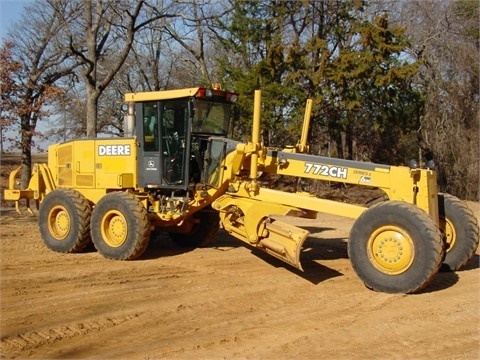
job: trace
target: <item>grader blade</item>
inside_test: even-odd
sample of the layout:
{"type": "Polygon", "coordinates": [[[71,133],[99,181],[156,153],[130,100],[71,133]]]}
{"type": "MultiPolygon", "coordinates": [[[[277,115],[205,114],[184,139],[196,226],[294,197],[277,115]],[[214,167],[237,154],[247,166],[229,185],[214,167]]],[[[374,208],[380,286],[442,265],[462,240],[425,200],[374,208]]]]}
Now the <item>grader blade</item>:
{"type": "Polygon", "coordinates": [[[265,226],[261,235],[261,240],[257,243],[256,247],[261,250],[303,271],[300,261],[300,257],[302,246],[309,233],[308,231],[270,218],[265,224],[265,226]]]}

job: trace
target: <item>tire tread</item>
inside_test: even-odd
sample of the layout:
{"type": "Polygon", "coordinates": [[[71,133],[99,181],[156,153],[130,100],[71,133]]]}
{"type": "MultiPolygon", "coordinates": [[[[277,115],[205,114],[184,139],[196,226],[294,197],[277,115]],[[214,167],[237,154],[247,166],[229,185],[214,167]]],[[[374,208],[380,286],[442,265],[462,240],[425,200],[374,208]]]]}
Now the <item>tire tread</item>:
{"type": "MultiPolygon", "coordinates": [[[[458,217],[459,213],[462,218],[463,227],[465,230],[465,237],[455,240],[458,242],[454,245],[459,247],[460,253],[455,256],[452,255],[452,253],[447,251],[444,263],[450,270],[454,271],[461,270],[470,260],[474,256],[479,244],[480,232],[478,222],[473,212],[464,201],[452,195],[444,193],[446,194],[439,194],[439,202],[441,197],[443,197],[445,204],[453,208],[456,214],[453,214],[458,217]]],[[[445,214],[441,214],[441,216],[445,216],[445,214]]]]}
{"type": "Polygon", "coordinates": [[[92,210],[90,202],[78,191],[71,189],[56,189],[48,194],[42,202],[39,215],[39,224],[40,230],[43,240],[47,247],[54,251],[65,253],[74,253],[82,251],[91,243],[90,230],[90,222],[92,210]],[[60,204],[67,199],[67,204],[73,206],[75,214],[69,214],[71,218],[71,230],[75,229],[75,225],[79,226],[75,235],[71,235],[70,239],[61,240],[57,245],[56,240],[50,239],[50,235],[44,228],[45,224],[48,220],[48,211],[43,211],[56,204],[60,204]]]}
{"type": "Polygon", "coordinates": [[[92,219],[91,232],[94,245],[98,252],[108,259],[117,260],[135,260],[142,256],[148,246],[150,238],[150,225],[147,212],[145,208],[139,200],[133,195],[126,192],[114,192],[106,195],[100,200],[97,206],[101,207],[111,203],[125,204],[128,210],[124,215],[127,221],[131,215],[135,224],[135,235],[133,241],[127,241],[129,244],[118,249],[112,249],[104,242],[99,231],[103,215],[94,209],[92,215],[92,219]]]}
{"type": "Polygon", "coordinates": [[[357,220],[352,228],[348,249],[353,268],[368,288],[377,291],[411,293],[417,292],[424,288],[431,282],[438,272],[441,266],[444,255],[444,249],[441,232],[435,222],[421,209],[411,204],[400,201],[385,201],[374,205],[364,212],[357,220]],[[430,248],[431,253],[428,257],[428,263],[424,269],[422,276],[408,284],[398,284],[394,287],[381,284],[376,284],[376,280],[369,279],[362,268],[363,264],[356,263],[356,258],[352,252],[358,251],[352,242],[359,240],[354,239],[357,233],[362,231],[361,227],[375,220],[381,214],[398,214],[402,215],[409,214],[413,223],[418,224],[418,228],[422,234],[425,234],[424,238],[429,239],[430,243],[427,247],[430,248]]]}

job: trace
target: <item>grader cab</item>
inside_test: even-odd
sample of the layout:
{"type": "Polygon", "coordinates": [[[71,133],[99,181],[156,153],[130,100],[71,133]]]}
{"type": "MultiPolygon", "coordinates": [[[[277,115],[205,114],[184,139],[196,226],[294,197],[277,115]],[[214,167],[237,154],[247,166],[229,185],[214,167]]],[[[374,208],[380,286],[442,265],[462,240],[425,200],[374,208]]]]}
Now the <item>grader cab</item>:
{"type": "Polygon", "coordinates": [[[112,139],[86,139],[51,145],[48,151],[48,164],[35,164],[28,190],[15,189],[16,171],[11,174],[9,189],[5,190],[5,199],[17,202],[22,199],[39,203],[38,217],[40,233],[46,246],[55,251],[70,253],[82,251],[91,241],[102,255],[110,259],[131,260],[140,257],[147,248],[152,230],[167,232],[179,246],[205,246],[213,241],[220,226],[231,235],[253,247],[268,253],[299,269],[303,242],[308,236],[308,231],[279,220],[279,214],[315,219],[319,212],[355,218],[348,242],[348,252],[353,267],[366,286],[377,291],[410,293],[420,290],[432,280],[443,263],[456,270],[463,266],[474,254],[478,246],[479,232],[477,220],[465,204],[451,195],[438,193],[436,174],[434,170],[351,161],[308,154],[307,138],[312,102],[307,101],[301,137],[296,145],[283,148],[266,147],[260,140],[261,91],[255,92],[252,140],[247,142],[239,142],[228,138],[235,115],[236,94],[214,87],[125,94],[128,111],[124,125],[125,137],[112,139]],[[264,186],[259,174],[284,176],[375,187],[383,190],[388,199],[369,208],[320,198],[305,192],[288,192],[264,186]]]}

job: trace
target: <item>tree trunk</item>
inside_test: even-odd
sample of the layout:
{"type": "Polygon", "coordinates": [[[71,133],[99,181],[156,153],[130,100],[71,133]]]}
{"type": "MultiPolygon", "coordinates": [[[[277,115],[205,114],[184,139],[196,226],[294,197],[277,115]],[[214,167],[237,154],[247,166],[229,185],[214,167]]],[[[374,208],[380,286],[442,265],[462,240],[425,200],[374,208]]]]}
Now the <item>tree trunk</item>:
{"type": "Polygon", "coordinates": [[[20,183],[21,189],[27,189],[30,181],[32,166],[31,154],[32,134],[28,116],[21,118],[21,165],[22,167],[20,179],[20,183]]]}
{"type": "Polygon", "coordinates": [[[0,154],[4,154],[3,141],[4,141],[3,134],[3,126],[0,126],[0,154]]]}
{"type": "Polygon", "coordinates": [[[343,159],[344,159],[344,149],[342,133],[337,131],[333,137],[336,144],[337,152],[337,157],[343,159]]]}
{"type": "Polygon", "coordinates": [[[346,158],[350,160],[353,160],[353,139],[352,128],[350,124],[347,124],[345,132],[345,144],[347,151],[346,158]]]}
{"type": "Polygon", "coordinates": [[[86,85],[86,93],[87,97],[86,102],[86,134],[87,138],[95,138],[97,135],[97,114],[99,94],[92,85],[87,82],[86,85]]]}

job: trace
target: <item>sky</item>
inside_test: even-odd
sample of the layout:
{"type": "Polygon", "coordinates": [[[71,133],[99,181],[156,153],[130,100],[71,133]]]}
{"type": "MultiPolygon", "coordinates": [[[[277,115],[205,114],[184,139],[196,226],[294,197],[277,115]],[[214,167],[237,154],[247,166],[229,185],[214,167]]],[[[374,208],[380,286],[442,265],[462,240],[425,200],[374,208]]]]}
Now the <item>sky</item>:
{"type": "Polygon", "coordinates": [[[21,20],[22,11],[24,6],[32,0],[0,0],[0,38],[4,38],[12,24],[17,21],[21,20]]]}

